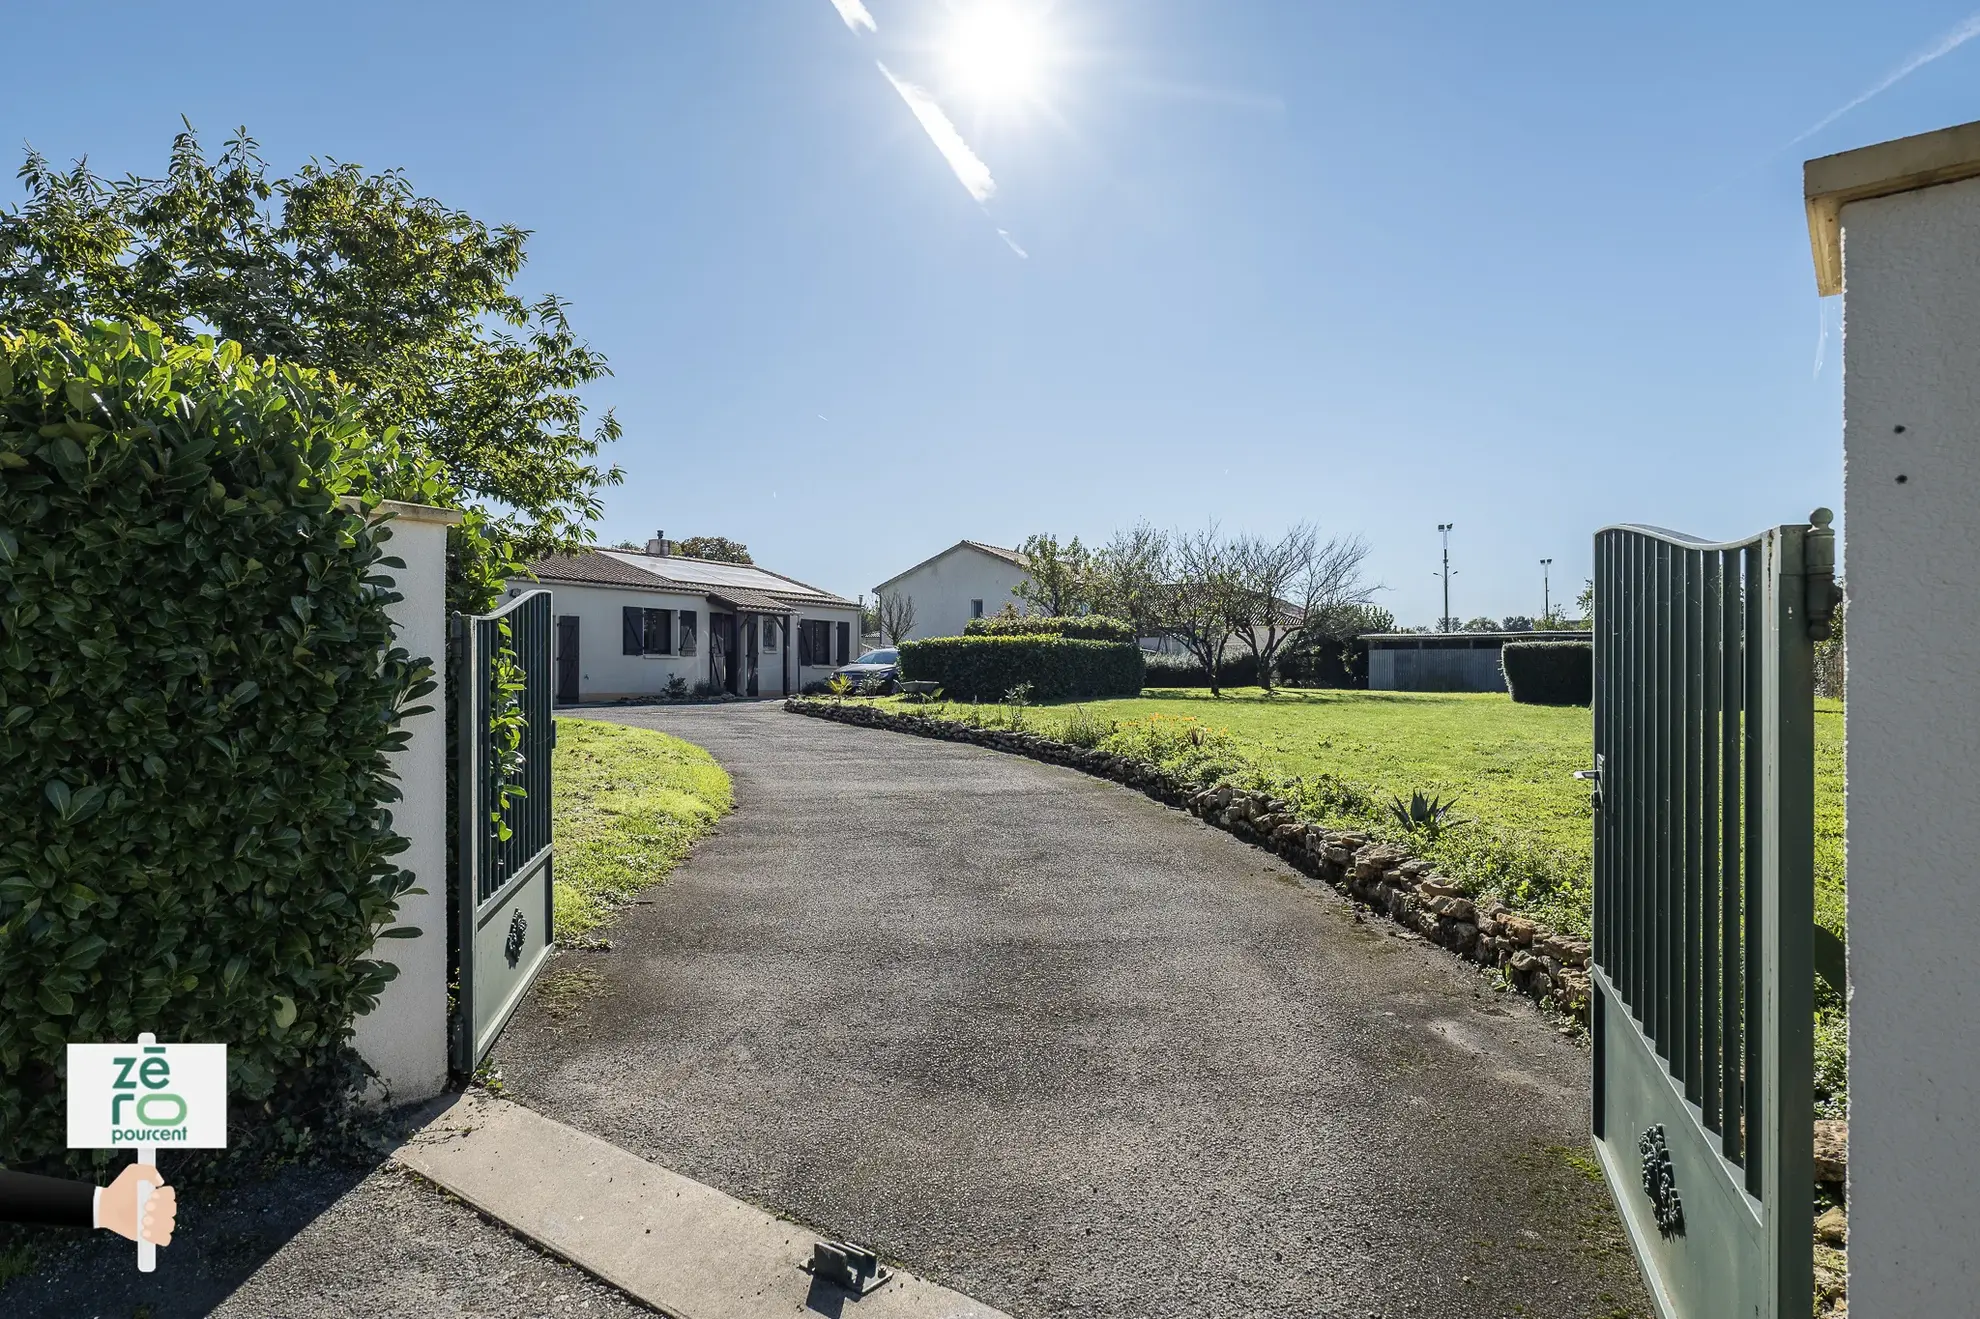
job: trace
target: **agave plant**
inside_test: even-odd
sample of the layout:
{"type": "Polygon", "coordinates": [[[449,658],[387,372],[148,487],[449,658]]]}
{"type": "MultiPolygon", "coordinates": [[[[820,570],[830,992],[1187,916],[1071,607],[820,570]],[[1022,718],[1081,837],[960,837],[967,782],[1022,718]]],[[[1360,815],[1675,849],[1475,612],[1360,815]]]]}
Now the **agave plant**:
{"type": "Polygon", "coordinates": [[[1443,830],[1458,827],[1470,822],[1453,816],[1452,812],[1459,799],[1454,796],[1447,800],[1414,791],[1407,805],[1398,797],[1392,799],[1390,809],[1393,816],[1403,829],[1412,833],[1421,832],[1434,840],[1443,830]]]}

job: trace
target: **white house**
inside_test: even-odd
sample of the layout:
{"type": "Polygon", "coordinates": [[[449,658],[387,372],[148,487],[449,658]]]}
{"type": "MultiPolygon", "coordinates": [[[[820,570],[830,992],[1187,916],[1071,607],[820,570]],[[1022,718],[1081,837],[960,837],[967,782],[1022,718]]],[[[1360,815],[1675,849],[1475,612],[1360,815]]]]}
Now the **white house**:
{"type": "Polygon", "coordinates": [[[689,558],[669,553],[670,543],[656,538],[645,551],[595,550],[543,559],[507,585],[511,596],[537,586],[553,591],[555,700],[559,705],[659,696],[678,678],[677,690],[721,691],[744,697],[779,697],[828,678],[835,667],[853,660],[860,618],[857,603],[761,567],[689,558]]]}
{"type": "Polygon", "coordinates": [[[1013,592],[1029,576],[1025,558],[1020,552],[969,540],[963,540],[873,588],[883,610],[888,599],[912,599],[914,623],[901,640],[960,635],[969,619],[998,615],[1007,604],[1023,613],[1026,607],[1013,592]]]}

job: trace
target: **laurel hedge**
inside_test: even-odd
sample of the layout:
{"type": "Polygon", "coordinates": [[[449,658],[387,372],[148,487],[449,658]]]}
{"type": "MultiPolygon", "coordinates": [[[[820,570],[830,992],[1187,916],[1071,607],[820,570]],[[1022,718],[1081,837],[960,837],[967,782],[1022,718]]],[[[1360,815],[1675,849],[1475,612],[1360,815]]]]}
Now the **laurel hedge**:
{"type": "MultiPolygon", "coordinates": [[[[1210,674],[1201,661],[1190,655],[1171,654],[1148,655],[1145,668],[1145,686],[1152,688],[1210,688],[1210,674]]],[[[1226,654],[1218,664],[1218,680],[1220,687],[1247,687],[1259,685],[1259,666],[1257,658],[1247,650],[1226,654]]]]}
{"type": "Polygon", "coordinates": [[[903,677],[911,681],[936,681],[950,700],[1002,700],[1014,689],[1029,683],[1032,701],[1136,696],[1142,688],[1144,667],[1142,652],[1135,644],[1050,636],[967,636],[909,641],[899,646],[903,677]]]}
{"type": "Polygon", "coordinates": [[[431,668],[395,647],[387,614],[390,523],[374,521],[376,471],[398,460],[390,437],[368,436],[333,383],[304,368],[245,358],[234,343],[169,344],[150,325],[0,334],[0,819],[0,1165],[91,1170],[109,1153],[65,1150],[62,1068],[69,1041],[132,1041],[139,1034],[228,1045],[231,1141],[238,1147],[262,1137],[306,1144],[317,1116],[340,1105],[353,1081],[352,1018],[373,1006],[394,969],[368,955],[390,918],[413,879],[394,859],[406,844],[393,833],[387,755],[404,744],[396,720],[433,687],[431,668]]]}
{"type": "Polygon", "coordinates": [[[1508,642],[1501,650],[1502,668],[1514,702],[1553,705],[1591,705],[1593,693],[1593,645],[1587,641],[1547,641],[1543,642],[1508,642]]]}
{"type": "Polygon", "coordinates": [[[965,624],[965,636],[1026,636],[1045,635],[1098,641],[1134,643],[1138,640],[1134,627],[1126,621],[1101,615],[1078,616],[1001,616],[972,619],[965,624]]]}

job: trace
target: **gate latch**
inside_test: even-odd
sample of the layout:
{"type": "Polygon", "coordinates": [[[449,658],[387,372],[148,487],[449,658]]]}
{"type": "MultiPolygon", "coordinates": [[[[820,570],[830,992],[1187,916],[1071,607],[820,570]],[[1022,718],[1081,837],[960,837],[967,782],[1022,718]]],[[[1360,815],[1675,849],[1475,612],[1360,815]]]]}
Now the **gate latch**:
{"type": "Polygon", "coordinates": [[[1577,780],[1593,783],[1594,802],[1598,807],[1601,803],[1603,774],[1605,757],[1597,753],[1594,769],[1579,770],[1573,771],[1573,777],[1577,780]]]}
{"type": "Polygon", "coordinates": [[[880,1265],[875,1253],[853,1243],[842,1241],[819,1241],[814,1243],[812,1257],[797,1267],[817,1278],[834,1283],[859,1297],[874,1291],[892,1277],[892,1271],[880,1265]]]}

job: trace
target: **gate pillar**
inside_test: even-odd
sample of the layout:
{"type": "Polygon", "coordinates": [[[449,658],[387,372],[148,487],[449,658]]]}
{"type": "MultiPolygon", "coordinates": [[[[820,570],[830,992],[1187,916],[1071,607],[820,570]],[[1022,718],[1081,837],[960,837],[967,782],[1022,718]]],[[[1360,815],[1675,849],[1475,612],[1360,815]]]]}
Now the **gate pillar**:
{"type": "Polygon", "coordinates": [[[1850,1010],[1849,1296],[1853,1313],[1871,1317],[1972,1314],[1976,1303],[1975,1225],[1980,1216],[1980,909],[1974,878],[1980,867],[1980,122],[1809,161],[1805,189],[1820,293],[1845,295],[1844,397],[1848,907],[1850,1010]]]}
{"type": "MultiPolygon", "coordinates": [[[[370,956],[398,967],[398,976],[386,985],[376,1009],[356,1021],[354,1046],[378,1075],[366,1097],[375,1103],[406,1103],[440,1094],[448,1079],[448,945],[446,844],[454,822],[446,806],[446,702],[437,692],[416,702],[433,708],[403,721],[408,744],[389,759],[403,797],[392,809],[393,827],[410,845],[396,860],[415,875],[417,892],[402,896],[394,924],[420,929],[419,938],[378,939],[370,956]]],[[[428,658],[439,680],[446,670],[448,615],[445,596],[446,529],[463,518],[459,511],[386,501],[379,513],[392,516],[389,554],[405,562],[405,569],[381,569],[393,577],[400,600],[388,606],[397,641],[414,658],[428,658]]]]}

